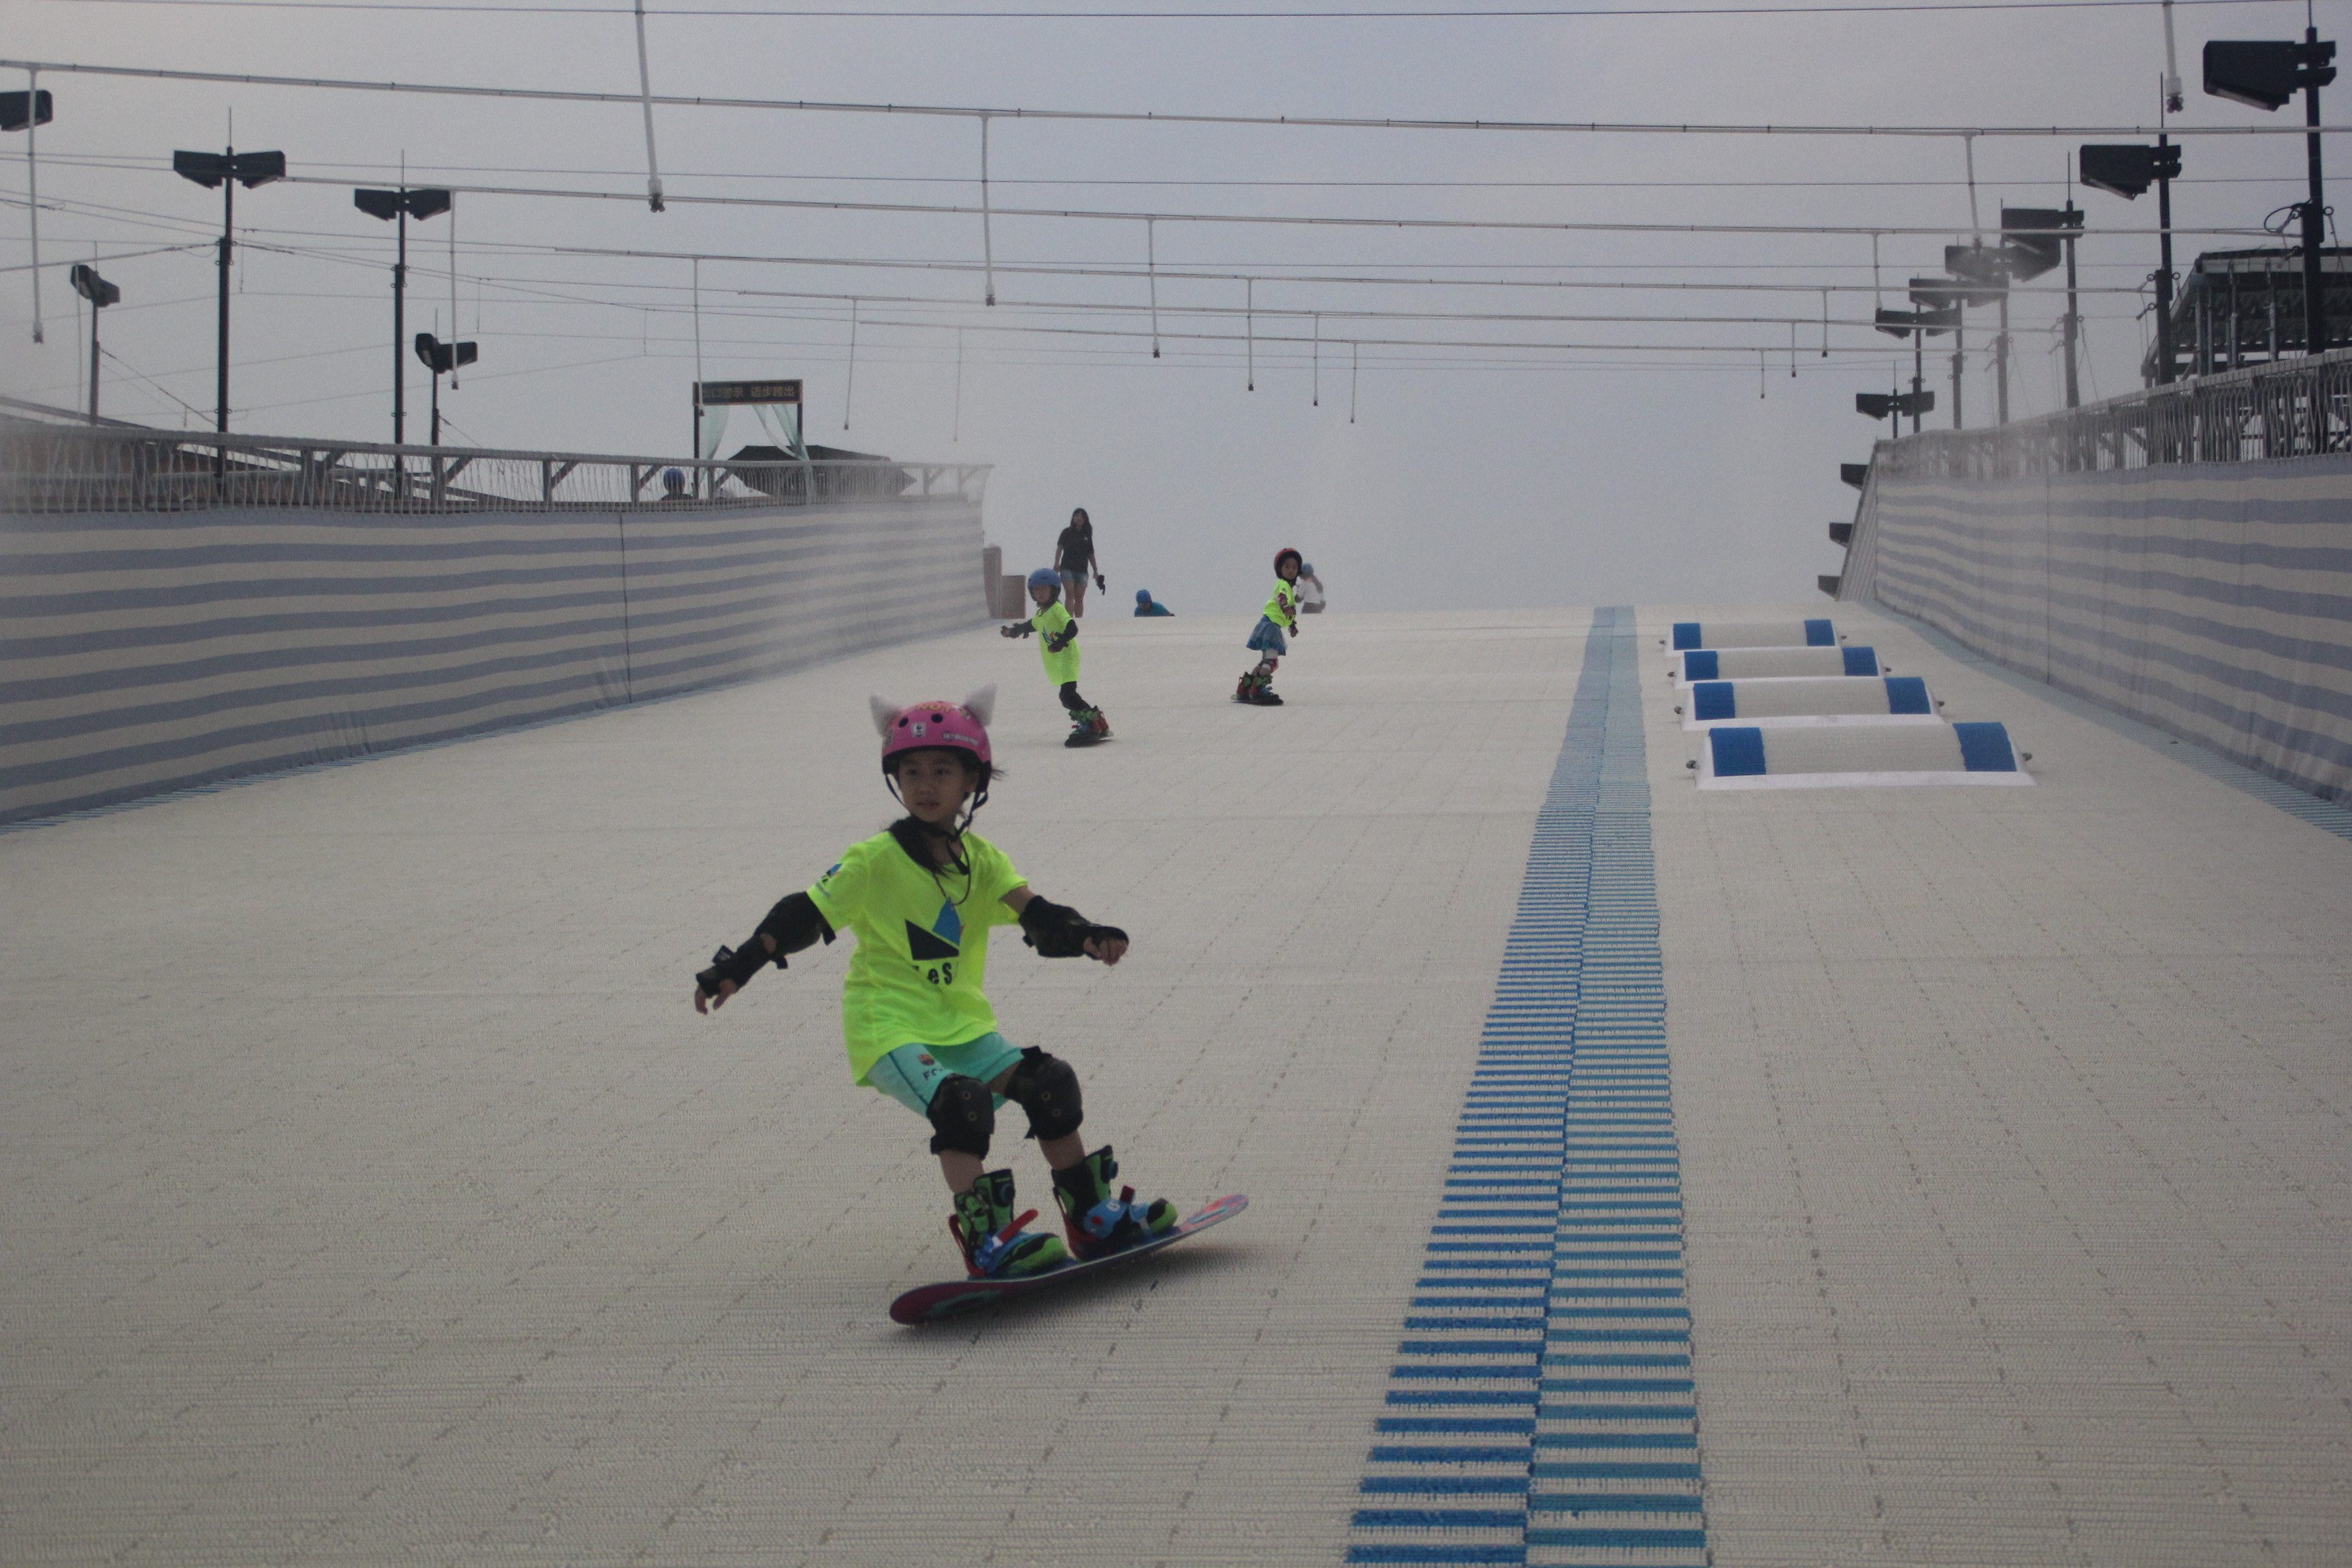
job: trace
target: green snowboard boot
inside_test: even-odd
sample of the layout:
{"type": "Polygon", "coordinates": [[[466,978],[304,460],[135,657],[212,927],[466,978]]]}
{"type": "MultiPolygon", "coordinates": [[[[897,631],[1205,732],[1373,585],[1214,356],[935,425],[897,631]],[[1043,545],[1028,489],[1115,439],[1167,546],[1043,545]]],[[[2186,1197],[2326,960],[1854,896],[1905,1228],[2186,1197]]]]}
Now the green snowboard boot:
{"type": "Polygon", "coordinates": [[[1119,1187],[1115,1196],[1109,1183],[1119,1173],[1110,1147],[1107,1145],[1092,1152],[1077,1164],[1054,1173],[1055,1192],[1065,1218],[1070,1250],[1082,1259],[1103,1256],[1135,1245],[1172,1229],[1178,1218],[1174,1205],[1163,1197],[1136,1204],[1133,1187],[1119,1187]]]}
{"type": "Polygon", "coordinates": [[[1023,1228],[1037,1216],[1037,1211],[1014,1212],[1014,1180],[1009,1169],[982,1174],[969,1192],[954,1196],[950,1229],[963,1253],[969,1272],[975,1278],[1020,1278],[1045,1272],[1068,1263],[1070,1255],[1060,1239],[1047,1233],[1032,1233],[1023,1228]]]}

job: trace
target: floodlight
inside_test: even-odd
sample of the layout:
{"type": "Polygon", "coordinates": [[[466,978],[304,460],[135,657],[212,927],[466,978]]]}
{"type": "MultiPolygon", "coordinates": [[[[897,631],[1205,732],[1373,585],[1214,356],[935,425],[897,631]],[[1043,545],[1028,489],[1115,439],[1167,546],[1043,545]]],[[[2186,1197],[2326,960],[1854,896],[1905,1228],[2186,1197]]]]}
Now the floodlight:
{"type": "Polygon", "coordinates": [[[26,131],[33,126],[50,122],[53,118],[53,101],[51,93],[47,89],[36,91],[16,91],[0,93],[0,132],[26,131]]]}
{"type": "Polygon", "coordinates": [[[1850,546],[1853,524],[1850,521],[1832,521],[1827,524],[1829,537],[1832,542],[1843,546],[1850,546]]]}
{"type": "Polygon", "coordinates": [[[76,264],[69,269],[69,281],[80,296],[100,309],[118,303],[121,298],[120,287],[102,279],[94,268],[83,264],[76,264]]]}
{"type": "Polygon", "coordinates": [[[1887,419],[1893,412],[1896,395],[1870,393],[1855,394],[1855,407],[1857,412],[1874,421],[1887,419]]]}
{"type": "Polygon", "coordinates": [[[2335,43],[2313,38],[2303,41],[2211,41],[2205,44],[2203,56],[2204,92],[2274,112],[2304,89],[2324,87],[2335,80],[2335,68],[2327,63],[2334,56],[2335,43]]]}
{"type": "Polygon", "coordinates": [[[478,357],[478,343],[471,342],[445,342],[437,340],[433,333],[420,332],[415,336],[414,344],[416,356],[436,374],[448,373],[456,368],[475,363],[478,357]]]}
{"type": "Polygon", "coordinates": [[[452,193],[446,189],[426,188],[394,190],[360,188],[353,191],[354,205],[369,215],[388,221],[404,215],[422,220],[449,210],[452,205],[452,193]]]}
{"type": "Polygon", "coordinates": [[[2156,182],[2180,177],[2181,149],[2167,145],[2153,147],[2138,144],[2084,144],[2078,151],[2078,175],[2085,185],[2134,200],[2156,182]]]}
{"type": "Polygon", "coordinates": [[[1955,330],[1961,324],[1960,307],[1955,304],[1944,309],[1902,311],[1881,308],[1876,310],[1874,325],[1880,331],[1900,339],[1915,330],[1924,336],[1937,335],[1955,330]]]}
{"type": "Polygon", "coordinates": [[[2063,260],[2064,231],[2080,227],[2082,213],[2057,209],[2012,208],[2003,205],[2000,215],[2002,236],[2008,257],[2008,274],[2012,280],[2025,281],[2055,268],[2063,260]]]}
{"type": "Polygon", "coordinates": [[[285,154],[279,151],[215,154],[204,152],[174,151],[173,172],[206,188],[217,188],[231,178],[249,189],[286,177],[285,154]]]}
{"type": "Polygon", "coordinates": [[[1865,486],[1869,470],[1869,464],[1841,463],[1840,469],[1842,481],[1859,489],[1865,486]]]}

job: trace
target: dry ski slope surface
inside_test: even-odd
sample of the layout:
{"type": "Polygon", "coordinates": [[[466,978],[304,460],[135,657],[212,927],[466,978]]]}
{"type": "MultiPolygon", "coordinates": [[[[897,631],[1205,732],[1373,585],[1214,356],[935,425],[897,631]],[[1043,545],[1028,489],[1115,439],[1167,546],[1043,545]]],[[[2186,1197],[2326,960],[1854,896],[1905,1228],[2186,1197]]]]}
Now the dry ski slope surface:
{"type": "MultiPolygon", "coordinates": [[[[1244,619],[1087,620],[1086,681],[1119,738],[1073,754],[1030,645],[963,635],[665,704],[0,836],[1,1537],[11,1563],[1330,1563],[1384,1538],[1350,1528],[1541,803],[1586,653],[1581,611],[1310,622],[1267,712],[1231,704],[1244,619]],[[1140,1186],[1185,1203],[1247,1190],[1248,1215],[1130,1273],[941,1330],[893,1329],[888,1297],[954,1267],[921,1122],[845,1079],[835,1011],[844,950],[814,952],[709,1021],[686,1005],[688,973],[886,818],[865,694],[950,695],[998,679],[1003,782],[982,821],[1043,890],[1136,936],[1120,969],[1041,961],[1000,933],[991,988],[1008,1029],[1080,1065],[1091,1119],[1140,1186]]],[[[1936,654],[1904,627],[1839,607],[1966,716],[2010,720],[2043,780],[2037,789],[1693,794],[1654,638],[1697,607],[1643,612],[1639,643],[1709,1547],[1717,1563],[2331,1563],[2352,1531],[2352,1166],[2347,1159],[2352,846],[2130,736],[1936,654]]],[[[1527,1561],[1664,1562],[1655,1552],[1534,1547],[1527,1561]]],[[[1043,1198],[1040,1163],[1008,1133],[1008,1161],[1043,1198]]]]}
{"type": "MultiPolygon", "coordinates": [[[[1562,731],[1588,615],[1338,617],[1311,626],[1280,679],[1293,706],[1265,711],[1232,703],[1246,619],[1087,620],[1085,690],[1108,709],[1117,741],[1075,752],[1034,648],[981,630],[693,698],[0,836],[3,1328],[1,1513],[10,1562],[890,1563],[1328,1563],[1342,1545],[1543,787],[1562,731]],[[1002,781],[980,824],[1046,894],[1133,932],[1124,964],[1046,963],[999,931],[990,988],[1008,1033],[1078,1064],[1090,1119],[1140,1188],[1187,1205],[1245,1190],[1248,1214],[1157,1261],[1015,1311],[915,1332],[884,1318],[895,1292],[958,1269],[925,1123],[846,1079],[836,1009],[845,947],[813,952],[709,1020],[688,1008],[689,973],[890,817],[866,698],[950,695],[997,680],[1002,781]]],[[[1051,1199],[1015,1110],[999,1142],[1031,1201],[1051,1199]]]]}

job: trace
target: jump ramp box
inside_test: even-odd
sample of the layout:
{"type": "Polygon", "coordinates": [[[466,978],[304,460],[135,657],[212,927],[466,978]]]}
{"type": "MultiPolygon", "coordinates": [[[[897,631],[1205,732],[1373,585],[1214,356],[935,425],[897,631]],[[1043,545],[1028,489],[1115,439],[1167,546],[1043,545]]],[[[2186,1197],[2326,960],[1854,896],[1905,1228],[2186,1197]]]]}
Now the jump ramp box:
{"type": "Polygon", "coordinates": [[[1884,672],[1874,649],[1867,647],[1791,646],[1774,647],[1732,647],[1706,650],[1685,650],[1673,654],[1675,679],[1679,687],[1704,681],[1792,677],[1878,677],[1884,672]]]}
{"type": "Polygon", "coordinates": [[[1689,685],[1686,700],[1678,708],[1683,730],[1701,731],[1729,723],[1771,728],[1852,725],[1931,725],[1942,723],[1937,702],[1921,677],[1888,677],[1876,679],[1823,677],[1696,681],[1689,685]]]}
{"type": "Polygon", "coordinates": [[[1839,639],[1832,621],[1826,618],[1754,623],[1674,622],[1670,647],[1674,650],[1822,647],[1836,647],[1839,639]]]}
{"type": "Polygon", "coordinates": [[[2030,785],[2035,782],[2024,770],[2004,725],[1995,721],[1944,725],[1788,728],[1718,725],[1704,733],[1696,767],[1700,789],[1742,789],[1942,784],[2030,785]]]}

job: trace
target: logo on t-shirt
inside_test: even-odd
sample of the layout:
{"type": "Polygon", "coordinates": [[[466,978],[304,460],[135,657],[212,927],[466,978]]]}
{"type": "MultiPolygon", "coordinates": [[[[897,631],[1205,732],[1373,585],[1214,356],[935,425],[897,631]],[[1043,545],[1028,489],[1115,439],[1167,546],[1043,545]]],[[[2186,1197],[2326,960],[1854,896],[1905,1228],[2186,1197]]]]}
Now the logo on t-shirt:
{"type": "Polygon", "coordinates": [[[952,900],[944,902],[930,929],[926,931],[908,921],[905,922],[908,940],[909,956],[918,962],[952,959],[960,956],[961,923],[952,900]]]}

